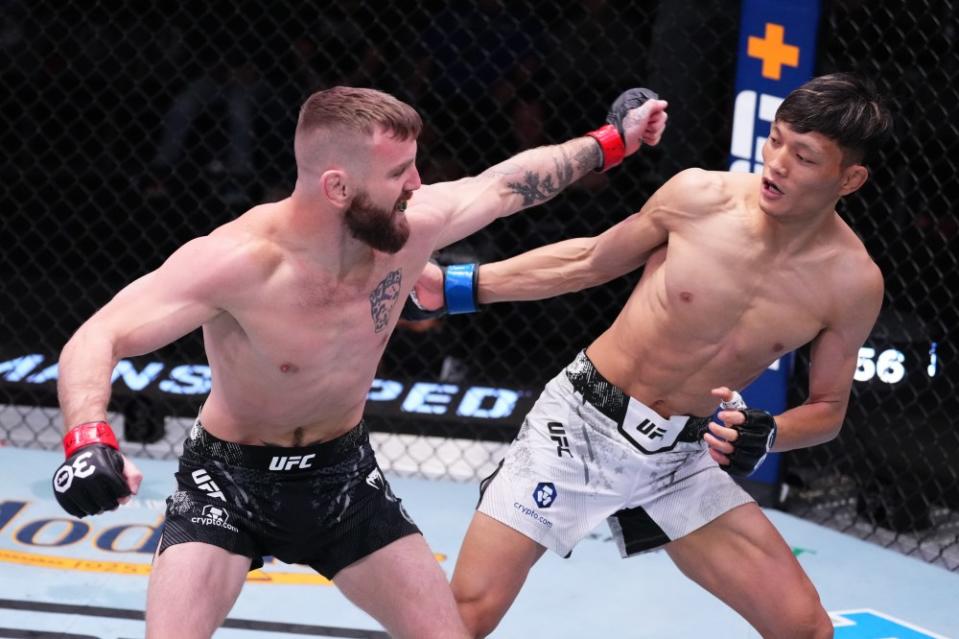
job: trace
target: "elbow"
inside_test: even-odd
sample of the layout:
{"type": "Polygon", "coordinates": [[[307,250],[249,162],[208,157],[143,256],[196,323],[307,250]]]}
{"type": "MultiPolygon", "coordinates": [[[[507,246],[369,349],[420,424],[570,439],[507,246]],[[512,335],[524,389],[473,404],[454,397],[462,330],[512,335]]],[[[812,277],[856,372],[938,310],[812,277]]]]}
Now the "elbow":
{"type": "Polygon", "coordinates": [[[826,397],[809,398],[803,406],[809,408],[811,412],[804,414],[808,424],[805,429],[809,434],[811,442],[815,445],[827,443],[838,438],[845,420],[848,405],[848,401],[840,398],[826,397]]]}
{"type": "Polygon", "coordinates": [[[837,439],[841,431],[844,421],[845,415],[844,410],[842,414],[835,415],[825,423],[821,430],[821,443],[827,443],[837,439]]]}
{"type": "Polygon", "coordinates": [[[825,429],[824,435],[823,439],[821,443],[827,443],[835,440],[838,436],[841,430],[842,426],[842,421],[838,425],[831,425],[825,429]]]}
{"type": "Polygon", "coordinates": [[[832,441],[838,438],[844,424],[848,407],[848,400],[846,400],[834,405],[831,419],[827,420],[826,437],[825,441],[832,441]]]}
{"type": "Polygon", "coordinates": [[[95,317],[85,323],[73,334],[60,351],[59,360],[61,364],[81,355],[86,358],[101,354],[107,354],[115,362],[123,355],[119,352],[121,348],[120,342],[114,334],[96,321],[95,317]]]}
{"type": "Polygon", "coordinates": [[[82,347],[80,346],[85,340],[84,325],[74,333],[62,347],[59,356],[59,361],[62,367],[64,362],[69,360],[76,351],[82,347]]]}

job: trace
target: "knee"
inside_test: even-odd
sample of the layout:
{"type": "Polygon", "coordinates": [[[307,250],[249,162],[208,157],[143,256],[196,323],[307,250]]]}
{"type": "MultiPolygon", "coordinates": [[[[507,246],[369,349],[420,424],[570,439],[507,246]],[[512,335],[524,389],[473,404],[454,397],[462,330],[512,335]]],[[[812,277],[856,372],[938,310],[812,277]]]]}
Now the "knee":
{"type": "Polygon", "coordinates": [[[488,636],[495,629],[505,612],[505,607],[498,599],[494,593],[488,590],[468,589],[453,582],[453,592],[459,613],[470,637],[479,638],[488,636]]]}
{"type": "Polygon", "coordinates": [[[820,602],[817,596],[803,605],[795,606],[784,612],[781,618],[780,631],[771,636],[793,639],[831,639],[834,635],[832,620],[820,602]]]}
{"type": "Polygon", "coordinates": [[[811,626],[810,637],[817,639],[832,639],[834,635],[834,628],[832,620],[824,608],[820,605],[814,620],[811,626]]]}

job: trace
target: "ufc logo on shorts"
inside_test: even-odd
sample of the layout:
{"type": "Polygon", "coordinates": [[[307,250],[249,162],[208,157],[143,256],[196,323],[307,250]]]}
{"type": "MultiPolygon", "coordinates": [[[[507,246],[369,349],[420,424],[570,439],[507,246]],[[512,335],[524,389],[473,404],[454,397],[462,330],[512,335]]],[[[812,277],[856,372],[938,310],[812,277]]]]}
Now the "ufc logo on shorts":
{"type": "Polygon", "coordinates": [[[269,465],[269,470],[274,471],[288,471],[294,469],[302,469],[311,468],[312,459],[317,455],[313,454],[302,456],[273,456],[269,465]]]}
{"type": "Polygon", "coordinates": [[[675,445],[688,419],[686,416],[673,416],[669,418],[663,418],[647,407],[631,398],[623,421],[618,426],[619,431],[629,443],[644,453],[648,454],[671,450],[675,445]]]}
{"type": "Polygon", "coordinates": [[[198,469],[192,473],[192,477],[198,488],[208,493],[211,497],[215,497],[220,499],[226,501],[224,494],[221,491],[216,483],[214,482],[205,469],[198,469]]]}
{"type": "Polygon", "coordinates": [[[662,428],[657,426],[649,420],[644,420],[636,426],[637,430],[647,436],[651,440],[658,438],[662,438],[666,431],[662,428]]]}
{"type": "Polygon", "coordinates": [[[569,447],[568,439],[566,436],[564,425],[558,422],[549,422],[547,424],[550,434],[550,439],[557,443],[556,449],[558,457],[562,457],[564,453],[572,457],[573,456],[569,447]]]}

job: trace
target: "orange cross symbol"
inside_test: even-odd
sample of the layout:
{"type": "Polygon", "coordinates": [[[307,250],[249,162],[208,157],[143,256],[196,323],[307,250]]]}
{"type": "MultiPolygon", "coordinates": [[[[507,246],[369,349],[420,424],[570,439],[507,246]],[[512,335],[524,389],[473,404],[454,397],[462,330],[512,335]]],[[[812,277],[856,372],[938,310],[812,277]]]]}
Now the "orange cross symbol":
{"type": "Polygon", "coordinates": [[[749,57],[757,58],[762,60],[762,77],[774,80],[780,80],[783,64],[792,67],[797,67],[799,62],[799,47],[786,44],[784,40],[784,26],[773,23],[766,23],[764,39],[753,36],[748,37],[747,53],[749,57]]]}

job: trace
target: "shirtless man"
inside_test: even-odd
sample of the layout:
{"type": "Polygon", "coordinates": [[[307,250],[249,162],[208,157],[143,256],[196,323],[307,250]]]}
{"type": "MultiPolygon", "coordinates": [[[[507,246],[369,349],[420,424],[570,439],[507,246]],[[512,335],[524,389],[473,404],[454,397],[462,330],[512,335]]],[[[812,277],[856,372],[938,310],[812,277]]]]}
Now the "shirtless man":
{"type": "Polygon", "coordinates": [[[405,298],[431,253],[502,217],[543,201],[591,170],[609,168],[644,144],[657,144],[665,125],[665,103],[643,89],[628,90],[613,105],[608,126],[563,144],[528,150],[472,178],[422,187],[415,163],[421,118],[410,106],[375,90],[338,87],[313,94],[301,108],[294,144],[299,179],[290,198],[261,206],[176,250],[158,269],[130,284],[79,328],[60,357],[59,397],[67,433],[64,440],[67,459],[57,470],[52,484],[59,503],[75,517],[115,508],[136,493],[143,476],[118,450],[117,440],[106,422],[112,370],[120,358],[149,353],[202,326],[213,386],[185,445],[149,585],[146,617],[148,637],[209,637],[222,622],[238,596],[248,571],[262,565],[262,554],[310,566],[331,579],[350,600],[378,620],[394,637],[445,638],[465,636],[445,575],[377,467],[362,418],[369,387],[400,310],[395,303],[405,298]]]}
{"type": "MultiPolygon", "coordinates": [[[[815,78],[790,94],[781,105],[763,150],[763,175],[686,170],[667,181],[638,212],[597,237],[560,242],[478,269],[479,303],[539,299],[596,286],[645,265],[641,279],[614,323],[545,387],[498,470],[481,484],[481,500],[467,533],[451,584],[466,625],[474,636],[485,636],[495,628],[522,586],[529,570],[548,548],[562,556],[606,518],[623,557],[663,547],[683,573],[736,610],[765,637],[831,637],[833,628],[815,589],[780,535],[755,503],[727,474],[749,475],[768,450],[785,451],[829,441],[837,435],[845,415],[859,348],[871,331],[883,300],[883,277],[858,238],[835,211],[838,200],[860,188],[869,174],[864,162],[891,128],[891,118],[870,86],[844,73],[815,78]],[[717,423],[708,421],[718,402],[734,400],[732,389],[746,386],[780,356],[812,342],[808,401],[775,417],[758,410],[720,410],[717,423]]],[[[439,306],[439,280],[426,276],[416,292],[427,309],[439,306]]]]}

